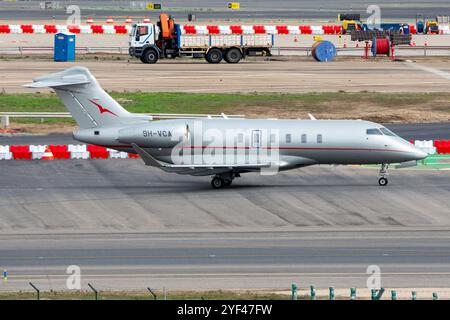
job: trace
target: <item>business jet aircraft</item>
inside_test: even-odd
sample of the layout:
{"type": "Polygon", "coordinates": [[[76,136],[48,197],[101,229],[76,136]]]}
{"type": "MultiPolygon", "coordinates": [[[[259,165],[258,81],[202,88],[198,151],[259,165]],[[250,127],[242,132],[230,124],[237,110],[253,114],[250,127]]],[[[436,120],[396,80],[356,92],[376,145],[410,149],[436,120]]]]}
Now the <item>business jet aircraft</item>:
{"type": "Polygon", "coordinates": [[[139,154],[146,165],[156,167],[168,172],[198,176],[212,175],[211,183],[213,188],[220,188],[231,185],[233,179],[247,172],[260,172],[264,174],[273,174],[280,171],[318,164],[381,164],[379,175],[379,185],[387,186],[387,166],[392,163],[411,163],[424,158],[428,155],[380,124],[358,120],[288,120],[216,118],[206,117],[189,119],[153,120],[151,117],[129,113],[104,91],[87,68],[76,66],[63,71],[35,78],[32,83],[24,86],[35,88],[50,87],[55,91],[75,120],[80,128],[73,132],[74,139],[83,142],[103,146],[121,151],[139,154]]]}

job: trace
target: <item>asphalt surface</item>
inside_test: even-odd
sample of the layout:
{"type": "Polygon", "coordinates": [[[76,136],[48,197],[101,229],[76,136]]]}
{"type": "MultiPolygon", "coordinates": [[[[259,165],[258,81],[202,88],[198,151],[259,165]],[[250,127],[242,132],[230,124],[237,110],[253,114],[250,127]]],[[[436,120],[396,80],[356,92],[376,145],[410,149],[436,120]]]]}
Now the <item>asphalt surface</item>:
{"type": "Polygon", "coordinates": [[[167,290],[212,289],[236,289],[240,288],[259,289],[288,290],[292,282],[297,282],[302,288],[314,283],[318,288],[326,288],[331,285],[338,288],[365,287],[368,275],[366,271],[370,264],[380,267],[382,286],[388,288],[409,287],[413,288],[428,287],[450,287],[450,260],[449,231],[340,231],[331,231],[211,233],[102,234],[17,236],[1,236],[1,263],[9,272],[9,282],[0,284],[0,291],[26,289],[30,280],[42,290],[65,290],[66,268],[70,265],[78,265],[81,269],[82,288],[86,290],[88,281],[100,290],[125,289],[145,290],[146,286],[156,289],[160,295],[164,286],[167,290]]]}
{"type": "MultiPolygon", "coordinates": [[[[180,0],[162,1],[157,2],[162,4],[164,12],[168,12],[178,19],[186,19],[188,12],[194,13],[198,20],[213,20],[217,19],[250,20],[282,19],[295,20],[336,20],[338,13],[360,13],[363,21],[370,15],[366,11],[369,5],[373,5],[373,2],[362,0],[319,1],[305,0],[300,1],[292,0],[268,1],[241,0],[241,9],[237,11],[227,10],[227,1],[215,0],[197,0],[188,2],[180,0]]],[[[380,7],[383,20],[390,20],[401,19],[401,22],[414,20],[417,13],[422,13],[426,16],[432,17],[441,14],[449,14],[450,6],[446,0],[436,0],[428,3],[418,0],[404,0],[390,1],[384,0],[375,2],[380,7]]],[[[105,19],[109,16],[122,17],[129,15],[138,17],[148,15],[154,20],[160,12],[144,10],[137,11],[130,8],[129,1],[114,1],[113,3],[105,1],[71,1],[71,4],[80,4],[83,17],[92,16],[96,19],[105,19]]],[[[7,12],[8,19],[40,19],[49,20],[53,18],[60,20],[68,17],[64,9],[52,10],[39,10],[39,1],[31,1],[24,4],[19,2],[15,3],[2,3],[0,8],[7,12]]]]}
{"type": "Polygon", "coordinates": [[[450,241],[450,171],[404,169],[391,171],[390,182],[386,189],[377,185],[377,170],[372,168],[318,166],[281,173],[271,177],[249,174],[235,181],[232,187],[222,190],[211,190],[208,177],[180,176],[145,167],[140,160],[7,161],[1,162],[3,183],[0,187],[0,267],[8,269],[9,281],[0,285],[0,290],[29,290],[28,281],[38,284],[44,290],[65,288],[66,267],[73,264],[81,266],[84,287],[88,281],[103,289],[141,289],[147,286],[171,289],[258,288],[288,288],[292,281],[324,287],[334,285],[338,287],[365,286],[367,265],[380,265],[386,286],[414,287],[450,287],[449,267],[450,241]]]}

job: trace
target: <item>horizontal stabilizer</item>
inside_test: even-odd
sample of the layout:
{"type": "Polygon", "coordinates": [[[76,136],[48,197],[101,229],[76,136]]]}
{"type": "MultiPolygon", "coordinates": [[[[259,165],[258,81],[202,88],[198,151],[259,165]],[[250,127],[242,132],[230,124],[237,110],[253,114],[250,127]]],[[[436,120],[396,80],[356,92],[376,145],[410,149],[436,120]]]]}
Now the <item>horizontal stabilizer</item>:
{"type": "Polygon", "coordinates": [[[33,79],[34,83],[25,84],[24,87],[33,88],[56,87],[76,85],[87,84],[91,82],[88,78],[81,74],[76,74],[78,75],[73,75],[65,76],[53,79],[48,77],[41,77],[33,79]]]}

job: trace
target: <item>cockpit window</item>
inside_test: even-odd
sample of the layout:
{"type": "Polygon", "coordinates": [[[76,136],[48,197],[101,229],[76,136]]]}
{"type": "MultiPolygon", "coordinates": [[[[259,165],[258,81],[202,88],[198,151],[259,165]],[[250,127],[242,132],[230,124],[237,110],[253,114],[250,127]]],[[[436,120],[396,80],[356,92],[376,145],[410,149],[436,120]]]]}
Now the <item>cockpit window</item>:
{"type": "Polygon", "coordinates": [[[397,135],[393,133],[393,132],[386,128],[383,127],[381,128],[380,129],[384,135],[391,136],[395,136],[397,135]]]}
{"type": "Polygon", "coordinates": [[[375,128],[371,129],[367,129],[366,133],[368,134],[366,135],[382,135],[382,133],[379,129],[375,128]]]}

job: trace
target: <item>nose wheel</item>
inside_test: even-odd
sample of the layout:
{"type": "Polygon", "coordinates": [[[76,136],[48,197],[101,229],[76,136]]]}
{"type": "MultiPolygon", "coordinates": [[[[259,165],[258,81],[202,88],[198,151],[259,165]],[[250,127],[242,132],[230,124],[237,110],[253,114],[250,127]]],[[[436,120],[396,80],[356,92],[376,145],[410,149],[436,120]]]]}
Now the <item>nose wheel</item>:
{"type": "Polygon", "coordinates": [[[388,183],[388,179],[384,177],[380,177],[382,178],[379,178],[378,182],[380,186],[386,186],[388,183]]]}
{"type": "Polygon", "coordinates": [[[379,178],[378,182],[380,186],[385,186],[388,184],[388,180],[387,178],[388,174],[387,169],[388,171],[388,164],[384,163],[381,166],[381,168],[379,174],[380,178],[379,178]]]}

